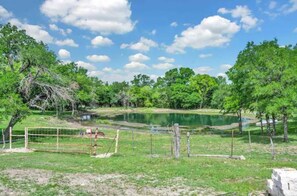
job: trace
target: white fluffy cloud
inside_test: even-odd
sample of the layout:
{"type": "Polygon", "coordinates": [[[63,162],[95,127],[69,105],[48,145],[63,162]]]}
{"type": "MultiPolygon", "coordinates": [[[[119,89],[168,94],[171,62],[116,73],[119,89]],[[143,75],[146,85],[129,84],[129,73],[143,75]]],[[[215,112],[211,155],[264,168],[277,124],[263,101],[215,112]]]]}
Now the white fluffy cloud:
{"type": "Polygon", "coordinates": [[[197,74],[207,74],[211,71],[214,70],[209,66],[200,66],[202,67],[198,67],[194,69],[194,72],[197,74]]]}
{"type": "Polygon", "coordinates": [[[233,65],[227,64],[223,64],[220,66],[221,70],[225,71],[229,70],[232,66],[233,65]]]}
{"type": "Polygon", "coordinates": [[[59,57],[65,59],[70,58],[71,55],[70,52],[64,49],[60,49],[58,52],[59,57]]]}
{"type": "Polygon", "coordinates": [[[131,62],[125,65],[124,66],[125,69],[134,70],[142,70],[150,68],[148,66],[144,64],[139,62],[133,62],[135,61],[131,62]]]}
{"type": "Polygon", "coordinates": [[[139,41],[139,42],[136,43],[124,44],[121,45],[121,49],[127,48],[138,51],[145,52],[149,51],[151,47],[157,47],[158,45],[157,43],[152,40],[142,37],[141,37],[139,41]]]}
{"type": "Polygon", "coordinates": [[[17,27],[25,30],[28,35],[34,38],[38,41],[43,41],[43,42],[48,44],[49,43],[53,43],[54,41],[54,39],[45,29],[38,25],[32,25],[27,23],[23,23],[18,20],[19,19],[13,18],[8,21],[13,25],[17,26],[17,27]]]}
{"type": "Polygon", "coordinates": [[[153,68],[161,70],[165,70],[170,69],[176,66],[174,65],[173,64],[164,62],[165,63],[161,63],[152,65],[153,68]]]}
{"type": "Polygon", "coordinates": [[[241,5],[237,6],[233,9],[220,8],[218,11],[218,13],[225,14],[232,14],[230,15],[234,18],[240,18],[240,21],[242,25],[242,28],[246,30],[247,31],[258,26],[260,21],[259,20],[259,19],[253,16],[251,10],[246,6],[239,6],[241,5]]]}
{"type": "Polygon", "coordinates": [[[86,57],[89,61],[94,62],[108,62],[110,61],[110,57],[106,55],[89,55],[86,57]]]}
{"type": "Polygon", "coordinates": [[[137,53],[137,54],[129,56],[129,61],[134,62],[132,61],[137,62],[142,62],[146,61],[150,59],[149,57],[140,53],[137,53]]]}
{"type": "Polygon", "coordinates": [[[174,63],[175,61],[175,59],[174,58],[170,58],[162,56],[157,59],[160,61],[162,61],[166,63],[174,63]]]}
{"type": "Polygon", "coordinates": [[[169,25],[172,27],[177,27],[178,25],[178,23],[177,22],[173,22],[169,25]]]}
{"type": "Polygon", "coordinates": [[[101,36],[97,36],[91,40],[91,44],[95,47],[104,46],[108,46],[113,45],[113,41],[106,37],[101,36]]]}
{"type": "Polygon", "coordinates": [[[22,23],[22,22],[15,18],[13,18],[8,20],[11,24],[16,26],[21,29],[24,29],[28,35],[32,37],[38,41],[41,41],[47,44],[55,44],[59,46],[65,46],[78,47],[78,44],[75,43],[74,40],[70,39],[61,40],[57,40],[50,35],[44,28],[38,25],[34,25],[26,23],[22,23]]]}
{"type": "Polygon", "coordinates": [[[9,18],[13,16],[13,14],[5,9],[5,8],[0,5],[0,19],[5,19],[9,18]]]}
{"type": "Polygon", "coordinates": [[[75,41],[71,39],[67,39],[63,40],[58,40],[54,43],[59,46],[65,46],[76,47],[80,46],[76,43],[75,42],[75,41]]]}
{"type": "Polygon", "coordinates": [[[60,28],[55,24],[49,24],[49,28],[53,31],[56,31],[65,36],[68,34],[69,34],[73,31],[72,30],[68,28],[65,30],[61,28],[60,28]]]}
{"type": "Polygon", "coordinates": [[[85,29],[105,34],[114,33],[119,34],[123,34],[132,31],[134,27],[135,23],[131,21],[131,14],[132,14],[128,0],[69,0],[65,1],[59,0],[45,0],[45,1],[40,8],[41,12],[47,16],[53,21],[57,21],[83,29],[85,29]]]}
{"type": "Polygon", "coordinates": [[[181,33],[180,37],[176,35],[173,44],[167,47],[166,51],[170,53],[184,53],[184,49],[188,47],[196,49],[199,49],[207,47],[218,47],[223,45],[229,43],[234,34],[238,32],[240,28],[237,24],[217,15],[215,16],[211,16],[202,20],[201,23],[194,27],[190,27],[181,33]]]}
{"type": "Polygon", "coordinates": [[[83,61],[77,61],[76,64],[80,67],[87,69],[89,71],[96,71],[97,69],[94,65],[83,61]]]}
{"type": "Polygon", "coordinates": [[[219,73],[218,72],[217,77],[221,76],[222,77],[227,78],[227,77],[226,73],[219,73]]]}
{"type": "Polygon", "coordinates": [[[292,13],[296,11],[297,11],[297,0],[289,0],[290,3],[288,4],[283,5],[282,7],[283,13],[287,14],[292,13]]]}
{"type": "Polygon", "coordinates": [[[90,76],[97,77],[101,80],[104,81],[111,82],[109,83],[116,81],[120,82],[125,81],[131,81],[135,75],[139,74],[139,72],[134,72],[130,70],[114,69],[110,67],[105,67],[101,70],[91,71],[88,73],[90,76]]]}
{"type": "Polygon", "coordinates": [[[210,53],[206,53],[208,54],[200,54],[199,57],[200,58],[204,59],[202,58],[208,58],[214,56],[210,53]]]}

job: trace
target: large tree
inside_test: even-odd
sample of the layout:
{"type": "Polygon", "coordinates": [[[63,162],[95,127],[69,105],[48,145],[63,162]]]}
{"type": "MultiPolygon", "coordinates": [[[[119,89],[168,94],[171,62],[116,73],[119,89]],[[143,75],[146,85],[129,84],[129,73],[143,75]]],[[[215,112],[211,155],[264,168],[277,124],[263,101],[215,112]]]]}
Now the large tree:
{"type": "MultiPolygon", "coordinates": [[[[249,42],[246,47],[238,56],[236,63],[232,69],[227,73],[234,86],[233,90],[237,96],[239,107],[243,109],[247,109],[257,111],[260,117],[265,115],[267,122],[269,118],[275,119],[277,115],[281,115],[282,117],[284,128],[284,141],[288,141],[288,118],[292,113],[296,105],[297,90],[296,92],[297,77],[295,75],[297,70],[296,49],[289,46],[281,47],[278,44],[276,39],[272,41],[265,41],[257,45],[252,42],[249,42]]],[[[269,121],[267,123],[269,128],[269,121]]]]}
{"type": "Polygon", "coordinates": [[[25,31],[17,29],[18,28],[9,24],[0,27],[0,83],[2,84],[0,87],[0,96],[1,102],[0,109],[2,117],[10,118],[9,123],[6,129],[5,134],[7,135],[9,128],[13,126],[29,114],[29,108],[37,108],[43,110],[47,107],[54,107],[62,101],[66,101],[73,102],[72,89],[67,86],[59,73],[55,72],[57,66],[61,66],[57,60],[53,52],[48,50],[47,46],[34,40],[34,39],[26,35],[25,31]]]}

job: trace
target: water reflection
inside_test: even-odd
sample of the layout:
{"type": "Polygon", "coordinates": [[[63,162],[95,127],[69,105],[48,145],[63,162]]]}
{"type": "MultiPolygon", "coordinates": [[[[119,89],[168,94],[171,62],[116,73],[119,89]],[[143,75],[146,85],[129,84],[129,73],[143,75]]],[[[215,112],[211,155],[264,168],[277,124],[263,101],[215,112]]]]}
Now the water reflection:
{"type": "MultiPolygon", "coordinates": [[[[149,125],[155,125],[166,126],[171,125],[174,123],[178,123],[183,126],[201,126],[205,125],[214,126],[226,125],[238,122],[238,118],[234,116],[212,115],[192,114],[170,113],[124,113],[126,114],[122,114],[111,117],[104,117],[102,116],[97,118],[104,119],[109,119],[115,121],[126,121],[132,123],[141,123],[149,125]]],[[[248,119],[244,119],[245,122],[248,119]]]]}

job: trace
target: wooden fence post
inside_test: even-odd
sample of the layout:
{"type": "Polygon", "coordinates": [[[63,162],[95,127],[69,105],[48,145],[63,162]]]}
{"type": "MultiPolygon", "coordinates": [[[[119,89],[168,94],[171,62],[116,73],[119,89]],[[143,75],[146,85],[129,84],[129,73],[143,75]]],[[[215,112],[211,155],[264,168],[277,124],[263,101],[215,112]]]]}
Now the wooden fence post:
{"type": "Polygon", "coordinates": [[[115,153],[119,152],[118,151],[118,147],[119,137],[119,128],[117,131],[116,138],[115,149],[115,153]]]}
{"type": "Polygon", "coordinates": [[[187,132],[187,154],[189,158],[190,156],[190,132],[187,132]]]}
{"type": "Polygon", "coordinates": [[[2,136],[3,144],[2,149],[4,149],[6,144],[5,137],[5,135],[2,128],[2,136]]]}
{"type": "Polygon", "coordinates": [[[9,139],[10,149],[12,149],[12,127],[9,127],[9,139]]]}
{"type": "Polygon", "coordinates": [[[134,144],[134,129],[132,129],[132,151],[134,152],[135,145],[134,144]]]}
{"type": "Polygon", "coordinates": [[[180,156],[180,132],[179,125],[180,124],[176,123],[174,125],[174,155],[177,160],[180,156]]]}
{"type": "Polygon", "coordinates": [[[152,158],[153,150],[153,138],[151,137],[153,137],[151,132],[150,135],[150,153],[152,158]]]}
{"type": "Polygon", "coordinates": [[[231,147],[231,157],[233,157],[233,153],[234,141],[233,142],[234,134],[234,130],[232,130],[232,134],[231,147]]]}
{"type": "Polygon", "coordinates": [[[59,148],[59,128],[57,128],[57,132],[56,145],[56,149],[58,152],[59,148]]]}
{"type": "Polygon", "coordinates": [[[25,131],[25,149],[28,149],[28,129],[26,126],[25,131]]]}
{"type": "Polygon", "coordinates": [[[249,143],[250,151],[252,151],[251,143],[251,139],[250,130],[248,130],[249,139],[249,143]]]}
{"type": "Polygon", "coordinates": [[[271,151],[272,159],[273,161],[275,159],[275,155],[274,144],[272,138],[272,136],[268,137],[270,138],[271,147],[271,151]]]}

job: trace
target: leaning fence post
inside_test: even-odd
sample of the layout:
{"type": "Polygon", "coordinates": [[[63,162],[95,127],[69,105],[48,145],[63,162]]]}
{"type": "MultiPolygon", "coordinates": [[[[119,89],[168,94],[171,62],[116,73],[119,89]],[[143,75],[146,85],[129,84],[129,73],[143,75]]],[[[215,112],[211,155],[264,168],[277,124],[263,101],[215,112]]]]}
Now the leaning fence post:
{"type": "Polygon", "coordinates": [[[28,149],[28,129],[26,126],[25,131],[25,149],[28,149]]]}
{"type": "Polygon", "coordinates": [[[118,151],[118,147],[119,135],[119,128],[117,131],[116,138],[115,149],[115,153],[119,152],[118,151]]]}
{"type": "Polygon", "coordinates": [[[12,127],[9,127],[9,139],[10,149],[12,149],[12,127]]]}
{"type": "Polygon", "coordinates": [[[179,125],[180,124],[176,123],[174,125],[174,154],[176,159],[178,159],[180,156],[180,132],[179,125]]]}
{"type": "Polygon", "coordinates": [[[189,158],[190,156],[190,132],[187,132],[187,154],[189,158]]]}
{"type": "Polygon", "coordinates": [[[274,144],[272,138],[272,136],[268,137],[270,138],[271,147],[271,151],[272,159],[273,161],[275,159],[275,155],[274,144]]]}

